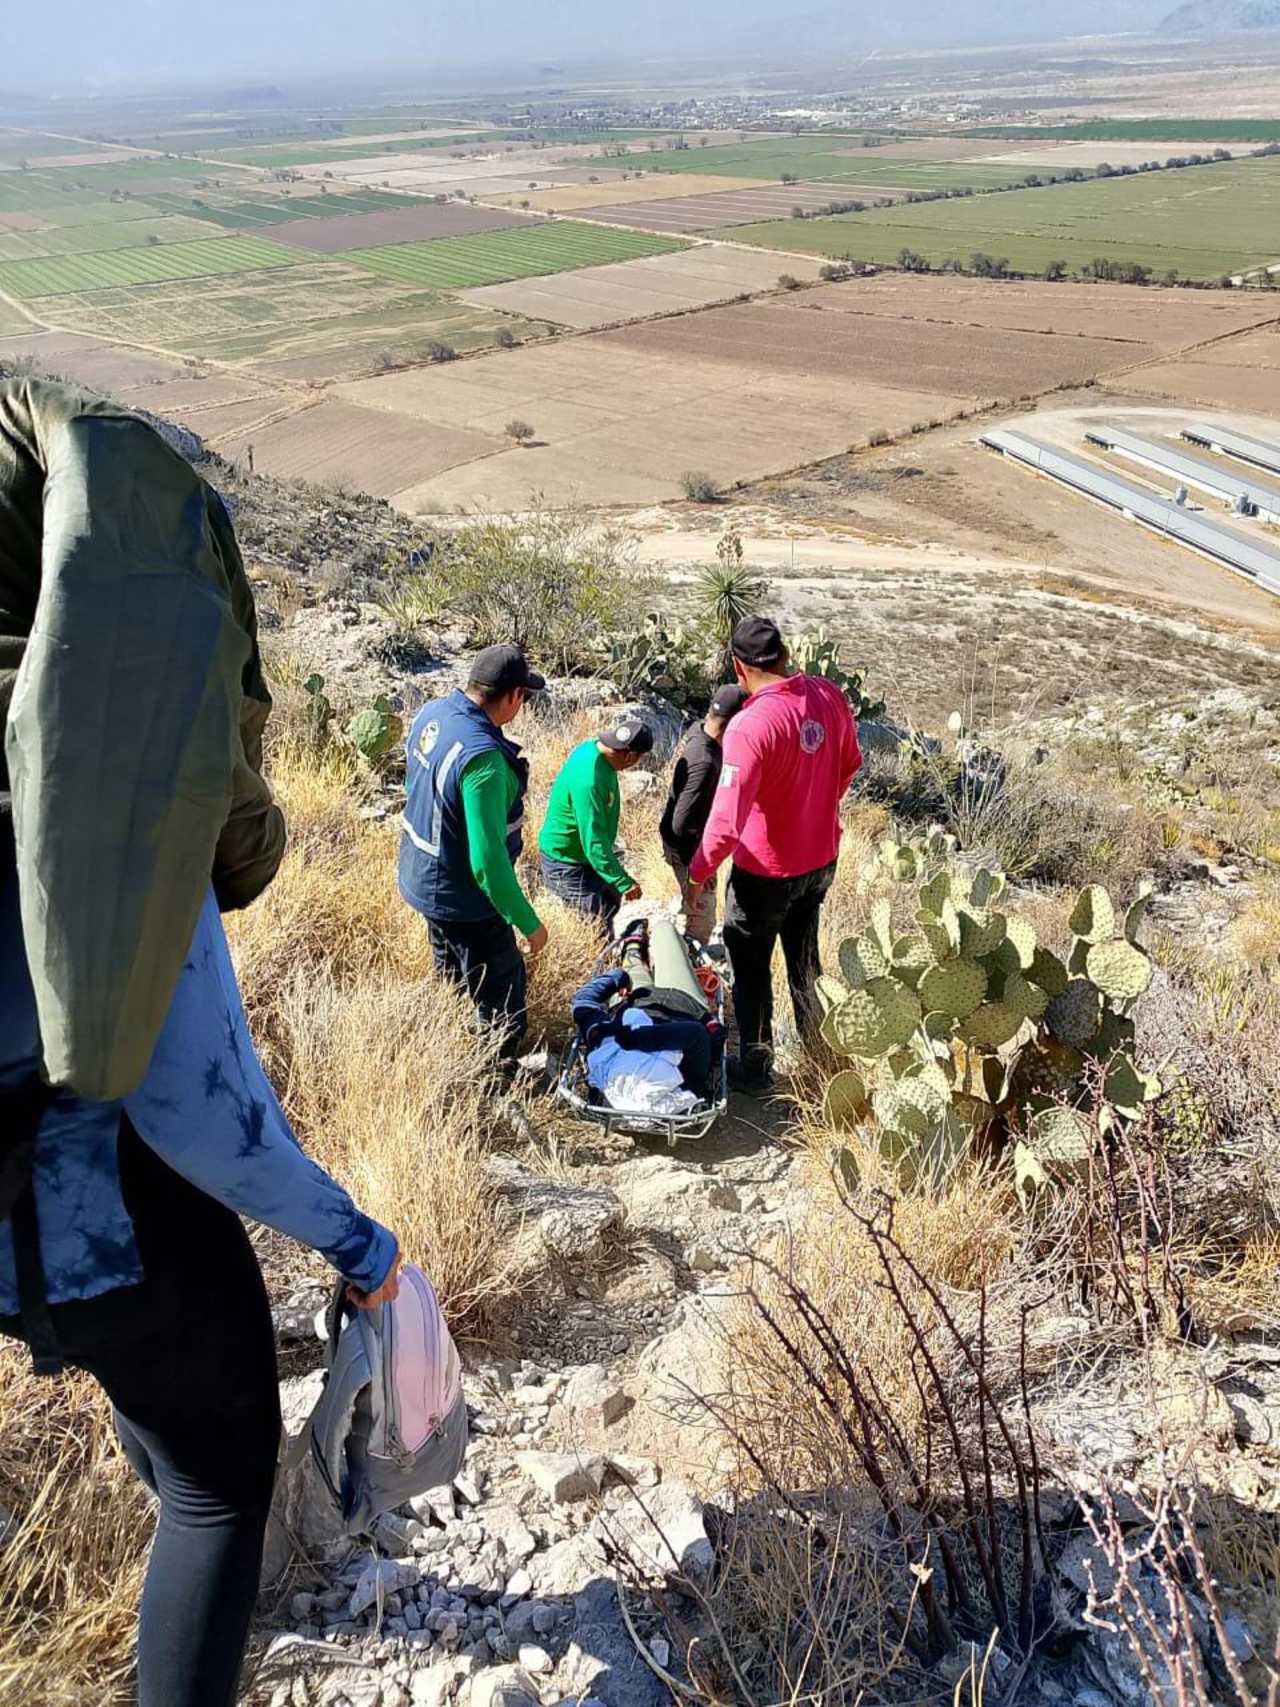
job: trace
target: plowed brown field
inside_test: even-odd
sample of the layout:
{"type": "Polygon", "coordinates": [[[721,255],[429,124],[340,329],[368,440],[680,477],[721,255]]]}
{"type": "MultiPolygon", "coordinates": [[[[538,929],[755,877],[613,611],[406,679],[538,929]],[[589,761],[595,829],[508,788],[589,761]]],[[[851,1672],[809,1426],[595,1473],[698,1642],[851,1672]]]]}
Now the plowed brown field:
{"type": "Polygon", "coordinates": [[[808,292],[803,300],[830,310],[981,327],[1032,331],[1130,341],[1169,351],[1213,339],[1280,317],[1280,304],[1261,292],[1197,292],[1175,289],[1136,289],[1125,286],[1013,281],[995,282],[960,278],[886,273],[808,292]]]}
{"type": "Polygon", "coordinates": [[[879,384],[986,399],[1012,398],[1065,383],[1076,383],[1149,354],[1150,346],[1083,337],[969,327],[961,339],[950,324],[833,311],[808,304],[809,293],[762,303],[728,307],[600,334],[617,347],[669,357],[686,356],[725,363],[745,375],[784,374],[879,384]]]}
{"type": "Polygon", "coordinates": [[[418,419],[326,400],[270,427],[219,438],[219,449],[225,457],[241,457],[252,442],[256,471],[318,483],[329,481],[376,496],[387,496],[493,447],[493,441],[465,431],[437,426],[418,419]]]}
{"type": "MultiPolygon", "coordinates": [[[[743,294],[775,289],[781,270],[776,255],[727,246],[700,245],[677,254],[651,257],[463,291],[460,296],[475,308],[500,309],[581,329],[586,329],[723,302],[743,294]]],[[[786,268],[792,275],[808,281],[817,277],[819,262],[800,257],[786,268]]]]}
{"type": "MultiPolygon", "coordinates": [[[[490,205],[510,206],[527,204],[533,211],[554,212],[571,212],[621,203],[640,203],[673,199],[670,176],[663,174],[643,179],[602,168],[591,175],[595,182],[583,182],[584,173],[544,190],[508,189],[485,195],[485,202],[490,205]]],[[[758,182],[713,175],[691,175],[681,180],[689,195],[724,190],[737,190],[758,182]]],[[[770,180],[760,179],[758,183],[767,184],[770,180]]]]}
{"type": "Polygon", "coordinates": [[[826,208],[835,200],[864,199],[869,202],[899,199],[902,193],[885,186],[810,184],[768,184],[753,186],[740,180],[735,189],[700,195],[689,194],[659,199],[627,202],[593,209],[583,217],[663,232],[699,232],[715,228],[790,217],[797,205],[807,213],[826,208]]]}
{"type": "Polygon", "coordinates": [[[512,214],[497,208],[485,208],[457,202],[439,204],[425,200],[420,207],[396,208],[383,213],[338,215],[334,217],[291,220],[271,227],[272,238],[282,243],[319,253],[338,253],[348,250],[421,239],[467,235],[529,222],[528,217],[512,214]]]}

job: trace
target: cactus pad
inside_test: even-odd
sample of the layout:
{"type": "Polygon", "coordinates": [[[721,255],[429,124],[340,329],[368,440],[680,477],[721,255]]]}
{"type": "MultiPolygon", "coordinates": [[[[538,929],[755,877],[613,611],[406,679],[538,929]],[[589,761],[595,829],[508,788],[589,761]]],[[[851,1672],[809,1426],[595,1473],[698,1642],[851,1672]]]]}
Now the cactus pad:
{"type": "Polygon", "coordinates": [[[892,952],[892,962],[894,973],[901,979],[914,987],[922,974],[933,962],[934,956],[928,940],[922,932],[915,931],[894,941],[892,952]]]}
{"type": "Polygon", "coordinates": [[[1137,1119],[1141,1114],[1146,1104],[1160,1094],[1160,1083],[1156,1077],[1139,1071],[1127,1055],[1117,1054],[1105,1074],[1103,1093],[1106,1100],[1125,1119],[1137,1119]]]}
{"type": "Polygon", "coordinates": [[[980,958],[996,950],[1004,939],[1007,927],[1006,916],[1000,913],[985,915],[962,910],[959,915],[961,932],[960,953],[967,958],[980,958]]]}
{"type": "Polygon", "coordinates": [[[824,1101],[824,1117],[828,1125],[840,1128],[850,1127],[867,1114],[869,1103],[866,1085],[861,1075],[853,1070],[846,1070],[835,1075],[828,1085],[824,1101]]]}
{"type": "Polygon", "coordinates": [[[921,907],[936,915],[940,915],[944,903],[952,899],[953,891],[953,876],[945,870],[936,873],[929,881],[922,885],[918,893],[921,907]]]}
{"type": "Polygon", "coordinates": [[[975,908],[985,909],[995,904],[1005,889],[1006,881],[1003,873],[982,867],[973,876],[970,887],[970,900],[975,908]]]}
{"type": "Polygon", "coordinates": [[[1024,1023],[1023,1015],[999,1002],[985,1002],[973,1011],[960,1028],[962,1037],[975,1046],[986,1048],[998,1048],[1012,1039],[1024,1023]]]}
{"type": "Polygon", "coordinates": [[[815,982],[815,992],[823,1015],[848,998],[851,990],[841,980],[829,975],[820,975],[815,982]]]}
{"type": "Polygon", "coordinates": [[[938,916],[922,908],[915,915],[916,924],[929,945],[932,958],[939,962],[944,962],[952,958],[956,951],[953,946],[950,934],[938,916]]]}
{"type": "Polygon", "coordinates": [[[1124,938],[1096,943],[1087,952],[1086,967],[1088,976],[1105,996],[1117,1001],[1132,1000],[1144,993],[1150,986],[1153,974],[1152,961],[1143,951],[1124,938]]]}
{"type": "Polygon", "coordinates": [[[1028,1130],[1028,1143],[1041,1163],[1057,1172],[1078,1170],[1087,1163],[1092,1147],[1092,1135],[1082,1118],[1072,1110],[1064,1107],[1050,1107],[1034,1115],[1028,1130]]]}
{"type": "Polygon", "coordinates": [[[1049,998],[1040,987],[1032,983],[1020,973],[1010,973],[1005,977],[999,998],[1002,1003],[1028,1019],[1039,1019],[1044,1013],[1048,1005],[1049,998]]]}
{"type": "Polygon", "coordinates": [[[987,974],[974,960],[956,959],[944,964],[932,967],[922,975],[919,986],[920,997],[926,1012],[942,1012],[963,1020],[982,1002],[987,988],[987,974]]]}
{"type": "Polygon", "coordinates": [[[841,974],[848,985],[855,989],[864,987],[872,978],[886,977],[889,972],[888,963],[877,945],[867,937],[845,939],[841,944],[838,953],[841,974]]]}
{"type": "Polygon", "coordinates": [[[1061,1042],[1078,1046],[1088,1043],[1098,1030],[1100,1015],[1099,993],[1095,986],[1085,978],[1075,978],[1070,981],[1064,990],[1050,1001],[1044,1018],[1051,1034],[1061,1042]]]}
{"type": "Polygon", "coordinates": [[[1069,981],[1069,975],[1063,962],[1051,950],[1037,946],[1028,974],[1032,982],[1040,986],[1051,999],[1063,992],[1069,981]]]}
{"type": "Polygon", "coordinates": [[[853,990],[847,1001],[831,1011],[823,1025],[823,1036],[838,1052],[866,1058],[884,1055],[908,1042],[921,1018],[920,1006],[915,994],[889,978],[875,978],[862,988],[853,990]]]}
{"type": "Polygon", "coordinates": [[[1111,900],[1105,888],[1095,884],[1081,890],[1069,919],[1069,925],[1074,934],[1092,944],[1100,943],[1115,934],[1115,914],[1111,900]]]}
{"type": "Polygon", "coordinates": [[[1005,937],[1017,953],[1019,968],[1023,971],[1029,970],[1033,964],[1037,944],[1034,928],[1026,921],[1017,917],[1010,917],[1007,922],[1005,937]]]}
{"type": "Polygon", "coordinates": [[[892,903],[886,898],[881,898],[874,902],[869,913],[869,935],[880,949],[884,957],[891,956],[893,942],[892,925],[892,903]]]}

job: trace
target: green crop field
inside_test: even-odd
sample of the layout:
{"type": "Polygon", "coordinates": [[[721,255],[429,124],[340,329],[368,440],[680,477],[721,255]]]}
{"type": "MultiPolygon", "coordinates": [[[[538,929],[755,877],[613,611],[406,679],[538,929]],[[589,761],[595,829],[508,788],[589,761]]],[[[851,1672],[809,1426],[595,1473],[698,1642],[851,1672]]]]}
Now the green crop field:
{"type": "Polygon", "coordinates": [[[342,259],[400,283],[445,288],[475,286],[677,251],[688,247],[680,241],[617,228],[609,228],[570,221],[556,221],[543,225],[511,228],[465,237],[423,240],[344,252],[342,259]]]}
{"type": "Polygon", "coordinates": [[[339,359],[328,372],[370,371],[383,350],[403,359],[425,357],[432,342],[447,342],[459,351],[492,344],[500,327],[523,339],[546,330],[542,323],[524,321],[508,312],[481,310],[431,291],[397,285],[373,273],[334,262],[301,260],[299,265],[198,280],[182,280],[106,289],[41,302],[41,308],[65,328],[108,339],[144,341],[189,357],[288,363],[318,358],[317,372],[325,372],[324,356],[336,352],[339,359]]]}
{"type": "Polygon", "coordinates": [[[0,263],[0,289],[22,299],[93,290],[101,287],[226,274],[295,264],[298,252],[254,237],[218,237],[201,241],[0,263]]]}
{"type": "Polygon", "coordinates": [[[230,229],[282,223],[297,218],[380,212],[407,206],[421,206],[424,198],[384,192],[325,193],[245,200],[213,202],[203,193],[190,197],[174,193],[153,195],[146,198],[152,207],[188,214],[230,229]]]}
{"type": "Polygon", "coordinates": [[[1170,119],[1102,120],[1063,125],[990,127],[960,133],[969,136],[1022,140],[1081,141],[1136,141],[1265,142],[1280,139],[1280,119],[1268,120],[1232,118],[1216,119],[1170,119]]]}
{"type": "Polygon", "coordinates": [[[822,135],[793,138],[763,138],[756,142],[642,152],[624,157],[604,156],[579,163],[588,168],[638,167],[646,172],[704,174],[777,180],[786,172],[804,181],[895,186],[919,190],[945,188],[995,189],[1023,181],[1030,169],[1026,165],[1011,167],[980,163],[878,157],[876,149],[860,147],[853,138],[842,142],[822,135]]]}
{"type": "Polygon", "coordinates": [[[59,255],[88,253],[197,240],[218,236],[217,230],[194,218],[173,216],[157,218],[140,218],[53,228],[39,232],[15,232],[0,230],[0,261],[17,260],[59,255]]]}
{"type": "Polygon", "coordinates": [[[1076,269],[1097,259],[1133,262],[1200,280],[1280,259],[1280,157],[1062,185],[1001,195],[869,210],[863,214],[738,226],[723,235],[774,248],[892,265],[903,248],[912,248],[936,265],[954,257],[967,264],[974,251],[1005,259],[1014,271],[1037,273],[1059,260],[1076,269]]]}

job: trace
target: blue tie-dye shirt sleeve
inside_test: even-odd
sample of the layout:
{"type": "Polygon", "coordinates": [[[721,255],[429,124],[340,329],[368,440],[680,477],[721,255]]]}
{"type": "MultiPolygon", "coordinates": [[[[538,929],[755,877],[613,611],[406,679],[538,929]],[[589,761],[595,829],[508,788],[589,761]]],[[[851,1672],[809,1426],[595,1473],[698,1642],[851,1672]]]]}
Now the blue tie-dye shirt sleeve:
{"type": "Polygon", "coordinates": [[[172,1005],[143,1086],[125,1101],[125,1109],[141,1137],[179,1174],[226,1206],[320,1251],[337,1270],[364,1290],[380,1286],[393,1261],[397,1243],[388,1231],[356,1208],[349,1194],[302,1152],[260,1063],[250,1035],[219,913],[211,893],[204,905],[172,1005]]]}

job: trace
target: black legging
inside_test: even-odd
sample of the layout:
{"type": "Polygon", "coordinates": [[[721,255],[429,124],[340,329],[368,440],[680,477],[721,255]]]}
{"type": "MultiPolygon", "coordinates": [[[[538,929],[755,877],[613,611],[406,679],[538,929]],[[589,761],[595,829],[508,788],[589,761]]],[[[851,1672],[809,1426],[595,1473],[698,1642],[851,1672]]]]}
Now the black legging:
{"type": "MultiPolygon", "coordinates": [[[[138,1707],[233,1707],[258,1581],[280,1432],[276,1359],[269,1305],[257,1261],[239,1218],[172,1172],[125,1122],[119,1144],[121,1181],[146,1273],[143,1284],[51,1309],[63,1357],[96,1377],[114,1404],[119,1435],[129,1462],[161,1501],[140,1612],[138,1646],[138,1707]]],[[[23,1336],[15,1320],[0,1316],[0,1332],[23,1336]]]]}

